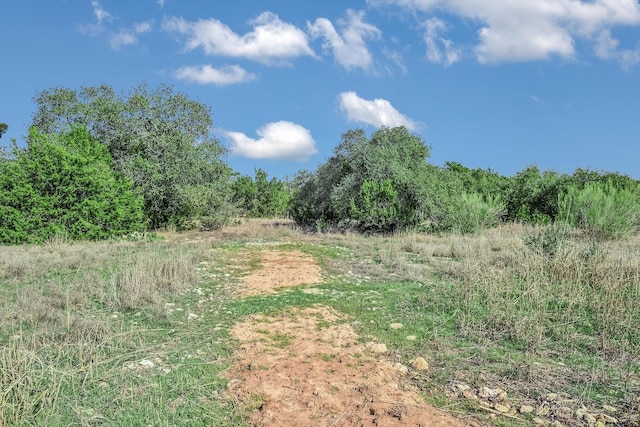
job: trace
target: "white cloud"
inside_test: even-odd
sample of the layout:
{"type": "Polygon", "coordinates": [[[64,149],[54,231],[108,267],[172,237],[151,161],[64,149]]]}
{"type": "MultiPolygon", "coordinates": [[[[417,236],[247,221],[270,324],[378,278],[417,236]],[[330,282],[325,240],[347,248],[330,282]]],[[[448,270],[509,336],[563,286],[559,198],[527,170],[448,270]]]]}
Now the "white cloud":
{"type": "Polygon", "coordinates": [[[163,26],[165,30],[186,36],[185,49],[189,51],[201,47],[207,55],[216,55],[232,57],[245,58],[269,65],[288,65],[291,58],[305,55],[315,57],[313,50],[309,47],[307,37],[303,31],[291,24],[282,21],[276,14],[269,12],[264,12],[249,23],[253,25],[253,30],[243,35],[236,34],[226,25],[217,19],[200,20],[193,22],[188,22],[181,18],[171,17],[164,20],[163,26]]]}
{"type": "Polygon", "coordinates": [[[425,25],[426,29],[424,38],[427,46],[427,57],[431,62],[443,64],[446,66],[450,66],[460,59],[460,49],[456,48],[452,41],[439,37],[439,34],[447,30],[447,25],[441,20],[437,18],[430,18],[425,25]],[[438,47],[438,41],[443,46],[444,52],[438,47]]]}
{"type": "Polygon", "coordinates": [[[144,33],[151,31],[153,25],[153,21],[144,21],[146,22],[138,23],[134,24],[132,29],[125,28],[121,28],[118,32],[112,35],[109,42],[112,49],[116,50],[120,50],[124,46],[137,44],[138,40],[138,35],[144,33]]]}
{"type": "MultiPolygon", "coordinates": [[[[618,25],[640,25],[640,3],[636,0],[487,0],[368,0],[373,4],[390,4],[402,6],[412,11],[434,12],[440,10],[479,22],[481,26],[478,32],[478,41],[474,50],[478,61],[482,63],[497,63],[501,62],[543,60],[555,55],[563,58],[570,59],[576,56],[575,38],[583,38],[596,44],[596,53],[611,52],[606,50],[607,43],[606,36],[596,39],[597,35],[618,25]]],[[[601,54],[600,57],[613,59],[621,62],[624,66],[635,62],[635,50],[618,50],[616,55],[601,54]]],[[[432,57],[437,57],[437,51],[431,46],[432,57]]]]}
{"type": "Polygon", "coordinates": [[[161,7],[159,8],[163,8],[164,4],[165,4],[166,0],[157,0],[157,4],[161,7]]]}
{"type": "Polygon", "coordinates": [[[91,3],[93,10],[93,15],[95,16],[96,22],[92,24],[81,25],[79,28],[79,32],[92,36],[97,36],[101,34],[104,30],[103,21],[109,22],[113,19],[110,13],[106,11],[98,1],[99,0],[92,0],[91,3]]]}
{"type": "Polygon", "coordinates": [[[618,40],[612,37],[609,30],[603,30],[597,38],[594,50],[597,57],[607,60],[614,60],[620,63],[622,67],[626,70],[630,69],[631,67],[640,62],[640,42],[635,49],[620,49],[618,40]]]}
{"type": "Polygon", "coordinates": [[[347,12],[347,20],[339,20],[338,23],[340,29],[340,33],[338,33],[331,22],[325,18],[317,18],[313,24],[307,21],[307,30],[314,39],[324,37],[325,41],[323,44],[324,50],[331,50],[337,63],[344,68],[348,70],[359,68],[366,70],[370,69],[372,62],[372,58],[364,39],[379,39],[381,36],[381,31],[376,27],[363,21],[364,16],[364,12],[356,12],[349,9],[347,12]]]}
{"type": "Polygon", "coordinates": [[[260,139],[253,139],[240,132],[226,132],[227,137],[231,139],[232,144],[230,150],[232,154],[244,157],[258,159],[273,159],[286,160],[307,161],[309,157],[317,152],[314,140],[308,130],[297,124],[287,121],[270,122],[256,131],[260,139]]]}
{"type": "Polygon", "coordinates": [[[110,21],[112,19],[111,14],[104,9],[102,7],[100,3],[96,0],[92,0],[93,11],[97,21],[97,25],[102,25],[102,22],[106,20],[106,21],[110,21]]]}
{"type": "Polygon", "coordinates": [[[201,66],[186,66],[182,67],[175,72],[176,78],[199,84],[212,84],[220,86],[246,82],[256,79],[255,74],[248,72],[240,66],[234,65],[218,68],[214,68],[208,64],[201,66]]]}
{"type": "Polygon", "coordinates": [[[403,75],[407,75],[408,71],[404,63],[403,58],[401,53],[396,50],[389,49],[385,47],[382,51],[384,55],[400,69],[403,75]]]}
{"type": "Polygon", "coordinates": [[[348,119],[352,121],[364,123],[377,127],[388,126],[388,127],[403,126],[410,130],[417,130],[418,124],[395,109],[388,100],[382,99],[367,100],[359,97],[356,92],[350,91],[338,94],[338,98],[340,109],[346,113],[348,119]]]}

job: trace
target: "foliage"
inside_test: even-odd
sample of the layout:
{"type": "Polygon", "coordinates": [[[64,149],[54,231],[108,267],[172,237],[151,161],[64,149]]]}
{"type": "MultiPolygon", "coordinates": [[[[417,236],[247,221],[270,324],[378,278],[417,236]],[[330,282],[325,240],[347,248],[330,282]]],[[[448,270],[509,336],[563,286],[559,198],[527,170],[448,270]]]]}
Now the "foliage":
{"type": "Polygon", "coordinates": [[[260,217],[265,218],[282,217],[287,214],[288,209],[291,198],[291,193],[286,187],[284,182],[274,178],[267,180],[268,174],[260,168],[255,171],[255,182],[250,176],[246,175],[238,177],[233,183],[232,187],[233,193],[233,200],[244,214],[250,217],[260,217]]]}
{"type": "Polygon", "coordinates": [[[51,135],[41,133],[34,129],[30,130],[27,147],[23,150],[13,147],[14,159],[0,163],[0,243],[8,244],[29,243],[41,243],[54,236],[62,235],[72,239],[103,239],[144,229],[142,199],[132,190],[132,183],[111,168],[111,158],[106,147],[97,141],[82,127],[73,127],[70,131],[51,135]]]}
{"type": "Polygon", "coordinates": [[[0,123],[0,138],[1,138],[3,134],[7,131],[8,127],[8,125],[4,123],[0,123]]]}
{"type": "Polygon", "coordinates": [[[462,205],[459,211],[454,214],[455,229],[462,233],[476,233],[482,230],[498,225],[502,217],[505,213],[505,205],[499,196],[488,195],[485,197],[478,193],[470,193],[464,192],[461,196],[462,205]]]}
{"type": "Polygon", "coordinates": [[[174,92],[170,86],[162,85],[153,91],[143,84],[133,89],[130,93],[118,97],[110,86],[83,87],[78,91],[60,87],[41,92],[34,98],[38,108],[33,118],[33,125],[43,133],[59,132],[70,124],[84,125],[96,139],[107,146],[112,157],[114,168],[129,177],[144,196],[144,209],[152,228],[159,228],[171,225],[179,228],[188,228],[204,217],[217,216],[222,224],[233,214],[230,203],[231,193],[230,183],[231,170],[223,160],[224,150],[219,141],[209,136],[212,125],[210,109],[203,104],[189,99],[186,95],[174,92]]]}
{"type": "Polygon", "coordinates": [[[554,259],[559,250],[563,245],[567,245],[570,240],[570,235],[571,227],[566,222],[556,222],[543,226],[534,232],[526,234],[523,240],[526,246],[535,253],[543,257],[548,260],[554,259]]]}
{"type": "Polygon", "coordinates": [[[449,225],[447,221],[448,213],[461,204],[452,196],[460,193],[462,188],[459,179],[449,172],[425,163],[431,151],[420,137],[409,133],[405,127],[388,128],[382,127],[368,138],[362,129],[352,130],[344,134],[332,157],[325,163],[320,165],[315,173],[304,172],[295,178],[296,189],[291,209],[293,219],[304,225],[324,224],[346,228],[353,228],[368,231],[383,231],[388,232],[414,227],[425,226],[431,229],[446,229],[449,225]]]}
{"type": "Polygon", "coordinates": [[[366,180],[362,183],[357,203],[353,198],[350,202],[349,211],[350,218],[357,222],[356,228],[366,231],[383,231],[395,229],[403,219],[399,215],[402,211],[398,193],[395,189],[391,180],[388,179],[381,182],[370,180],[366,180]]]}
{"type": "Polygon", "coordinates": [[[572,186],[567,193],[559,196],[560,217],[564,218],[573,226],[581,228],[594,237],[600,239],[614,239],[626,236],[640,227],[640,191],[634,191],[623,188],[616,188],[610,180],[605,184],[591,182],[586,184],[582,190],[572,186]]]}
{"type": "Polygon", "coordinates": [[[508,219],[514,221],[522,221],[535,224],[548,224],[556,218],[558,211],[557,201],[558,195],[564,192],[568,186],[570,178],[566,175],[562,175],[555,171],[549,171],[541,172],[536,165],[528,167],[509,180],[506,197],[508,219]]]}
{"type": "Polygon", "coordinates": [[[491,197],[506,196],[506,189],[508,185],[508,178],[500,175],[490,169],[485,170],[480,168],[474,169],[468,168],[457,162],[449,161],[445,163],[447,169],[454,173],[460,178],[467,193],[479,193],[483,198],[491,197]]]}

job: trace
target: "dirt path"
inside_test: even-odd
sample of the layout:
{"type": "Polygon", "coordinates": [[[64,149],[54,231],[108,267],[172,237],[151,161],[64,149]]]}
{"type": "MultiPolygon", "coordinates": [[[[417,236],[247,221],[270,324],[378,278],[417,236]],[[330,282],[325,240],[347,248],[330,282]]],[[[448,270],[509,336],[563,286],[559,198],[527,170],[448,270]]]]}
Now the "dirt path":
{"type": "MultiPolygon", "coordinates": [[[[428,406],[407,380],[403,381],[404,375],[401,368],[384,359],[385,347],[381,345],[358,343],[358,337],[345,316],[329,307],[318,305],[307,308],[292,308],[273,316],[255,315],[234,326],[231,333],[241,343],[236,363],[227,371],[226,376],[230,380],[229,397],[243,402],[258,401],[263,402],[250,420],[253,426],[359,426],[452,426],[479,425],[470,421],[466,422],[428,406]]],[[[286,252],[264,251],[260,268],[245,279],[245,295],[274,292],[282,287],[321,282],[320,269],[312,258],[300,252],[286,252]]]]}

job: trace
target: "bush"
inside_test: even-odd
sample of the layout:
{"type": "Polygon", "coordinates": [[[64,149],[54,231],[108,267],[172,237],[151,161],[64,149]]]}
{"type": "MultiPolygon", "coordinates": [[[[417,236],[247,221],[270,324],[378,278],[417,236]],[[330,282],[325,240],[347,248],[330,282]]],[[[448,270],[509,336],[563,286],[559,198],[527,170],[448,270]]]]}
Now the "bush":
{"type": "Polygon", "coordinates": [[[113,170],[108,149],[96,140],[82,127],[73,127],[69,131],[58,134],[43,134],[34,129],[30,130],[27,147],[23,150],[13,147],[14,158],[0,162],[0,244],[41,243],[55,236],[63,236],[70,239],[104,239],[144,230],[143,198],[133,191],[132,182],[113,170]]]}
{"type": "Polygon", "coordinates": [[[488,196],[484,197],[477,193],[463,193],[461,198],[462,205],[452,220],[453,228],[462,233],[475,233],[485,229],[490,228],[498,224],[505,213],[505,205],[499,196],[488,196]]]}
{"type": "Polygon", "coordinates": [[[598,239],[617,239],[636,231],[640,225],[640,194],[636,191],[623,188],[616,188],[613,183],[610,181],[604,184],[600,183],[587,183],[582,190],[575,187],[569,188],[568,192],[560,195],[558,199],[559,211],[559,216],[575,227],[581,228],[591,236],[598,239]]]}

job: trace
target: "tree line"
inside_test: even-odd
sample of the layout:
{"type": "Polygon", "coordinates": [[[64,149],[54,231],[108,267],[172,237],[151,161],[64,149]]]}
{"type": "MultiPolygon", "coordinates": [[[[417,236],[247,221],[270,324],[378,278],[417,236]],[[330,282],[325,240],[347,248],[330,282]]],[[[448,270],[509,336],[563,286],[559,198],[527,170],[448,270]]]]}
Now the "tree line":
{"type": "MultiPolygon", "coordinates": [[[[562,222],[603,238],[619,238],[640,228],[640,182],[622,174],[578,169],[571,176],[530,166],[510,178],[488,169],[470,169],[456,162],[447,162],[443,168],[428,163],[431,149],[421,138],[403,127],[381,128],[368,137],[363,129],[347,130],[332,155],[314,171],[300,171],[291,179],[270,178],[264,170],[256,168],[254,176],[236,174],[226,162],[226,150],[218,140],[210,136],[213,125],[210,108],[165,85],[152,89],[144,84],[120,95],[107,85],[73,89],[58,87],[39,92],[34,99],[36,108],[24,148],[15,143],[0,153],[0,244],[41,243],[60,234],[70,239],[109,239],[141,231],[163,229],[218,228],[239,215],[254,217],[290,217],[300,225],[319,230],[351,230],[366,233],[389,233],[410,229],[427,232],[450,232],[473,233],[506,221],[540,224],[562,222]]],[[[0,125],[0,137],[8,127],[4,123],[0,125]]]]}

